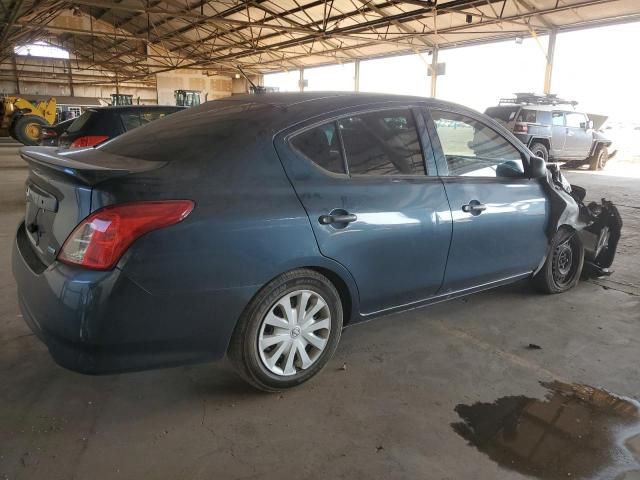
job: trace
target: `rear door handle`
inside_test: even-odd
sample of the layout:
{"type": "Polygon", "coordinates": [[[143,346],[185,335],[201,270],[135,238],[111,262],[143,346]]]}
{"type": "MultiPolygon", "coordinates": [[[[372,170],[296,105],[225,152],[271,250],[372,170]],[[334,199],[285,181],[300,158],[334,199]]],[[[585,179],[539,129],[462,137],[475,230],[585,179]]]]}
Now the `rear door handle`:
{"type": "Polygon", "coordinates": [[[330,214],[328,215],[321,215],[318,220],[320,224],[324,225],[335,224],[346,224],[357,221],[357,216],[354,214],[330,214]]]}
{"type": "Polygon", "coordinates": [[[487,206],[484,204],[482,204],[476,200],[472,200],[469,204],[466,204],[462,206],[462,211],[467,213],[471,213],[473,215],[479,215],[479,214],[487,209],[487,206]]]}

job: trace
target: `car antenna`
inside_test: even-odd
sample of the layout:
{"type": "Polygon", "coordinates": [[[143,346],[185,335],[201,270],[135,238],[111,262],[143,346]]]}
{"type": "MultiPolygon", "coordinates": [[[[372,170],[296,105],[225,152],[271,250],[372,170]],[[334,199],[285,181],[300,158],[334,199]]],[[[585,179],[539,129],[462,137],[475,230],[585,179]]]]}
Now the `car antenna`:
{"type": "Polygon", "coordinates": [[[239,65],[237,65],[237,68],[241,74],[250,84],[250,89],[252,93],[257,94],[265,93],[266,91],[265,87],[256,85],[245,73],[239,65]]]}

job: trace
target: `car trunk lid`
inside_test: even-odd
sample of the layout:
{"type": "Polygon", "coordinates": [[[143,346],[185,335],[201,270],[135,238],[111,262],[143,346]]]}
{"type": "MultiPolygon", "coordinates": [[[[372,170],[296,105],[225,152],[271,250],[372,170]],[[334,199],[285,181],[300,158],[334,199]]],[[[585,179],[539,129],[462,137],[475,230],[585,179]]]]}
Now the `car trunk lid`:
{"type": "Polygon", "coordinates": [[[92,149],[72,151],[62,151],[49,147],[30,147],[21,149],[21,156],[28,163],[29,169],[26,187],[25,233],[31,246],[40,260],[47,266],[54,262],[61,247],[70,233],[92,210],[91,200],[92,190],[105,180],[158,168],[164,164],[157,162],[151,162],[118,156],[92,149]]]}

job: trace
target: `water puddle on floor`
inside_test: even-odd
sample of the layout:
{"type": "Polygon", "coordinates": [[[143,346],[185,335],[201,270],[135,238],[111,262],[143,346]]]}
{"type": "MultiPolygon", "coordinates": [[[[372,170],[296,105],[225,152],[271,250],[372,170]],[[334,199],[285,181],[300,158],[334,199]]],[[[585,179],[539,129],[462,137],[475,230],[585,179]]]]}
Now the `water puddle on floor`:
{"type": "Polygon", "coordinates": [[[503,397],[492,403],[459,404],[455,409],[462,421],[451,425],[455,431],[480,451],[504,468],[542,479],[556,479],[633,480],[640,479],[640,403],[634,400],[617,396],[604,390],[582,385],[554,382],[542,384],[550,391],[544,400],[518,396],[503,397]]]}

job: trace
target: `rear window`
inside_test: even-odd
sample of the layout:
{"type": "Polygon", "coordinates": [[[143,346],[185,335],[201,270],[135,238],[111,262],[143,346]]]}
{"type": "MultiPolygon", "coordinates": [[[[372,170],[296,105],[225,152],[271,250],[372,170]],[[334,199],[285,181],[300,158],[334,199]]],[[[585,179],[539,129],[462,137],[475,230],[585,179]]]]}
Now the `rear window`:
{"type": "Polygon", "coordinates": [[[514,120],[520,108],[519,106],[501,106],[497,107],[492,107],[488,108],[485,112],[486,115],[497,120],[501,120],[504,122],[509,122],[514,120]]]}
{"type": "Polygon", "coordinates": [[[536,111],[532,110],[522,109],[519,114],[517,120],[519,122],[532,123],[536,123],[537,121],[536,111]]]}
{"type": "Polygon", "coordinates": [[[151,109],[138,109],[128,110],[121,113],[119,115],[124,127],[125,131],[131,130],[140,126],[148,124],[165,116],[176,112],[182,110],[174,108],[168,109],[153,108],[151,109]]]}
{"type": "Polygon", "coordinates": [[[237,137],[242,138],[245,143],[252,141],[258,131],[252,116],[245,113],[271,107],[263,104],[218,100],[172,114],[119,136],[99,147],[103,151],[117,155],[151,161],[182,161],[194,158],[216,158],[216,153],[225,148],[228,140],[237,137]]]}
{"type": "Polygon", "coordinates": [[[138,127],[141,125],[140,120],[140,115],[136,112],[126,112],[119,115],[124,127],[125,131],[128,131],[138,127]]]}
{"type": "Polygon", "coordinates": [[[80,131],[87,123],[96,113],[96,112],[92,110],[88,110],[73,121],[66,132],[71,134],[80,131]]]}

